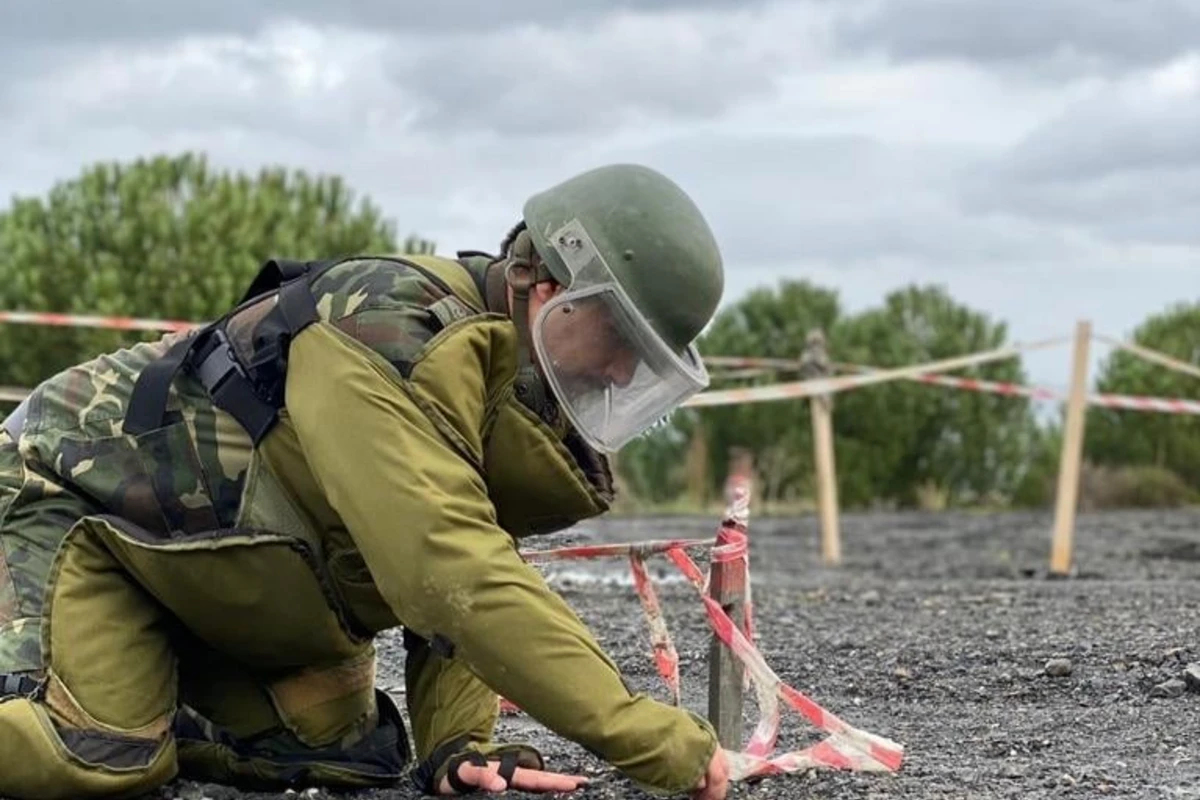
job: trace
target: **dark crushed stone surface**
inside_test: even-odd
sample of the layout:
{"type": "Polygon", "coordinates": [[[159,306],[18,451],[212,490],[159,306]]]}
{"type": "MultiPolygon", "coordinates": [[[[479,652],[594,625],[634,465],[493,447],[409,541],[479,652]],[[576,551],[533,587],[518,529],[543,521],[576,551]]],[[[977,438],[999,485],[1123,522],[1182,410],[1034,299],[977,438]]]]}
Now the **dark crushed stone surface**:
{"type": "MultiPolygon", "coordinates": [[[[1200,661],[1200,510],[1081,515],[1075,537],[1077,573],[1066,579],[1047,576],[1051,519],[1048,514],[868,514],[843,516],[843,566],[829,569],[820,564],[817,524],[813,518],[751,519],[751,569],[760,650],[781,678],[851,724],[905,744],[907,761],[895,775],[817,771],[734,785],[733,798],[815,798],[873,800],[888,798],[1200,798],[1200,684],[1186,676],[1200,661]]],[[[552,583],[583,616],[636,688],[668,698],[650,657],[645,625],[623,559],[547,566],[552,583]]],[[[686,706],[706,711],[708,629],[694,591],[662,557],[650,562],[681,660],[686,706]]],[[[593,784],[571,796],[587,799],[648,797],[579,748],[523,717],[502,717],[499,736],[528,740],[543,750],[552,768],[594,775],[593,784]]],[[[539,548],[586,541],[628,541],[673,536],[706,537],[716,532],[713,519],[641,519],[595,522],[540,543],[539,548]]],[[[178,780],[154,796],[161,798],[359,798],[377,800],[418,797],[410,787],[345,794],[312,789],[286,794],[262,794],[178,780]]],[[[403,651],[396,636],[381,641],[381,683],[402,693],[403,651]]],[[[821,735],[799,715],[787,713],[778,751],[811,745],[821,735]]],[[[747,736],[758,716],[752,698],[746,708],[747,736]]]]}

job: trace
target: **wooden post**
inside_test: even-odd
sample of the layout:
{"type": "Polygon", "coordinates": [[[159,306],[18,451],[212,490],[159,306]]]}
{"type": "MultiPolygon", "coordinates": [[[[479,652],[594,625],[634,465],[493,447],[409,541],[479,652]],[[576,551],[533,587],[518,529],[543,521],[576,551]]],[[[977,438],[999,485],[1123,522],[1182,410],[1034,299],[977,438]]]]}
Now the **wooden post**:
{"type": "MultiPolygon", "coordinates": [[[[709,651],[709,680],[708,717],[716,731],[721,745],[727,749],[740,751],[742,743],[742,722],[744,703],[744,692],[743,667],[727,647],[714,635],[711,640],[709,651]]],[[[735,621],[742,617],[744,599],[743,593],[721,588],[718,576],[728,573],[737,564],[713,564],[713,578],[710,594],[735,621]]]]}
{"type": "MultiPolygon", "coordinates": [[[[735,751],[741,751],[745,681],[745,669],[715,633],[711,638],[708,657],[709,673],[708,719],[716,730],[721,747],[735,751]]],[[[710,595],[746,634],[744,622],[747,597],[747,570],[740,560],[721,561],[714,558],[711,565],[710,595]]],[[[716,543],[718,547],[731,543],[730,532],[746,533],[749,495],[749,476],[732,472],[726,484],[728,506],[716,543]]]]}
{"type": "Polygon", "coordinates": [[[841,564],[840,534],[832,426],[831,396],[827,395],[811,397],[810,404],[814,441],[814,453],[817,483],[818,505],[821,529],[822,554],[824,562],[829,565],[841,564]]]}
{"type": "Polygon", "coordinates": [[[691,501],[700,511],[706,507],[710,495],[709,488],[709,477],[708,440],[706,426],[699,423],[693,431],[684,460],[686,491],[691,501]]]}
{"type": "Polygon", "coordinates": [[[1073,537],[1078,498],[1087,404],[1088,359],[1091,334],[1091,321],[1083,320],[1077,323],[1074,343],[1071,384],[1066,414],[1058,480],[1050,569],[1052,574],[1065,575],[1071,570],[1073,537]]]}
{"type": "MultiPolygon", "coordinates": [[[[809,403],[812,422],[817,498],[821,532],[821,549],[824,562],[829,565],[841,564],[841,554],[837,488],[832,425],[832,395],[812,395],[809,403]]],[[[805,349],[801,359],[801,374],[804,380],[829,376],[832,372],[823,331],[813,330],[807,335],[805,349]]]]}

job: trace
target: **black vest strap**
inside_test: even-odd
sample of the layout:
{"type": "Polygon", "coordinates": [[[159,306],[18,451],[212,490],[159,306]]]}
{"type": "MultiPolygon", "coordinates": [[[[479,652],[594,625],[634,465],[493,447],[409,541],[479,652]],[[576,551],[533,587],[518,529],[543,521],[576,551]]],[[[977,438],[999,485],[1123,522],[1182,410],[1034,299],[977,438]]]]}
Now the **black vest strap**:
{"type": "Polygon", "coordinates": [[[15,673],[0,674],[0,698],[21,697],[32,697],[39,692],[42,684],[28,674],[15,673]]]}
{"type": "Polygon", "coordinates": [[[135,436],[140,435],[162,426],[171,386],[173,381],[191,350],[210,329],[205,328],[195,335],[182,338],[171,347],[165,355],[147,365],[141,372],[135,384],[123,424],[123,432],[135,436]]]}
{"type": "Polygon", "coordinates": [[[240,301],[239,305],[266,292],[273,291],[297,277],[304,274],[312,267],[322,262],[304,262],[282,259],[272,259],[265,262],[240,301]]]}
{"type": "Polygon", "coordinates": [[[194,374],[216,405],[234,417],[257,445],[273,426],[283,402],[282,382],[286,373],[287,347],[296,334],[320,318],[306,276],[309,269],[330,262],[301,262],[274,260],[265,263],[241,302],[279,288],[277,305],[260,324],[265,337],[276,340],[270,351],[270,363],[244,365],[240,363],[223,329],[229,315],[174,344],[164,356],[146,366],[137,379],[122,428],[129,435],[140,435],[164,426],[171,385],[181,370],[194,374]]]}

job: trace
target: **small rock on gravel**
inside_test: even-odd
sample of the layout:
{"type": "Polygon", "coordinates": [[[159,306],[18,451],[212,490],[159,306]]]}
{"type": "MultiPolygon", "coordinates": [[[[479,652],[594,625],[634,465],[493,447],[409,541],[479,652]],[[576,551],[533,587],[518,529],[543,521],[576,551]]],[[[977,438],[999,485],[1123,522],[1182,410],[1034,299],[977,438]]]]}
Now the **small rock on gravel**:
{"type": "Polygon", "coordinates": [[[1065,677],[1073,674],[1073,664],[1070,659],[1064,658],[1055,658],[1047,661],[1044,670],[1046,674],[1052,677],[1065,677]]]}
{"type": "Polygon", "coordinates": [[[1173,698],[1181,696],[1187,687],[1186,683],[1182,680],[1178,679],[1171,679],[1153,687],[1150,693],[1150,697],[1161,698],[1173,698]]]}

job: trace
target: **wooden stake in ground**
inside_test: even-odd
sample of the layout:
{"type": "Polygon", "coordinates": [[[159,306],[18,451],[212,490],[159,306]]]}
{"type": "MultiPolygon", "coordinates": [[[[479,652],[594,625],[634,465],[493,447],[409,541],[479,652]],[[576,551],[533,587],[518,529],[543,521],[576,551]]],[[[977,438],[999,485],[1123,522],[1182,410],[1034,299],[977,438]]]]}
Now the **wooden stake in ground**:
{"type": "Polygon", "coordinates": [[[1086,414],[1089,347],[1091,336],[1091,322],[1084,320],[1077,322],[1072,365],[1072,375],[1065,422],[1058,480],[1050,569],[1053,575],[1066,575],[1071,570],[1073,537],[1078,498],[1086,414]]]}
{"type": "MultiPolygon", "coordinates": [[[[708,657],[709,673],[708,719],[714,727],[723,748],[740,752],[742,745],[744,694],[746,683],[745,667],[715,633],[711,638],[708,657]]],[[[740,559],[724,560],[714,552],[710,575],[709,594],[749,638],[749,631],[744,629],[748,596],[748,564],[740,559]]],[[[731,544],[731,532],[746,534],[748,523],[749,494],[751,485],[750,464],[746,454],[731,454],[745,471],[731,472],[726,483],[727,510],[715,544],[719,548],[731,544]]]]}
{"type": "MultiPolygon", "coordinates": [[[[722,747],[739,752],[742,744],[744,697],[744,671],[742,665],[718,637],[713,636],[709,648],[709,678],[708,717],[715,729],[722,747]]],[[[724,611],[735,620],[742,617],[744,605],[744,586],[740,591],[729,578],[738,568],[737,563],[713,564],[713,578],[710,588],[710,596],[719,603],[724,611]]]]}
{"type": "MultiPolygon", "coordinates": [[[[841,556],[836,471],[834,453],[832,418],[832,394],[815,395],[810,398],[818,506],[821,530],[822,554],[824,562],[829,565],[841,564],[841,556]]],[[[813,330],[807,336],[805,350],[801,359],[801,379],[827,377],[832,371],[823,331],[813,330]]]]}

